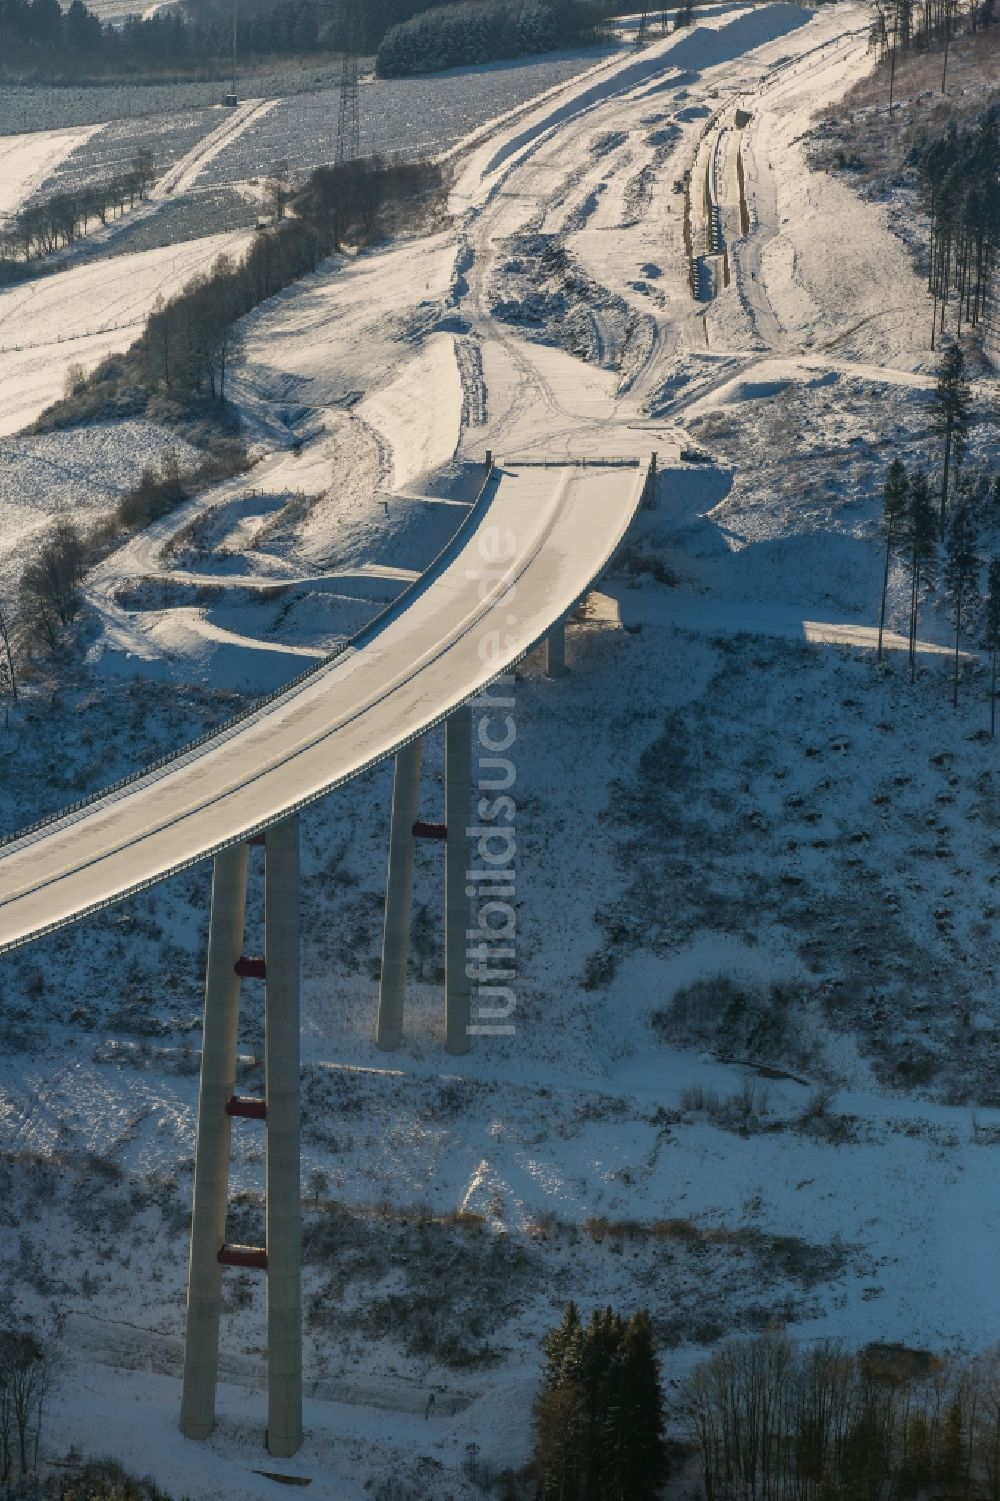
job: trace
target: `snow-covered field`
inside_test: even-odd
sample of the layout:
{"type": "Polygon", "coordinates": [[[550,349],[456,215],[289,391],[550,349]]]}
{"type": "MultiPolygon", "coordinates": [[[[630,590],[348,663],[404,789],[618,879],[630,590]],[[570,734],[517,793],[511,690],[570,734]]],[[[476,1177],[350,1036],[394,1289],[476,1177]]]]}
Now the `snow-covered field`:
{"type": "Polygon", "coordinates": [[[78,431],[5,439],[0,446],[0,586],[9,587],[30,546],[30,539],[55,516],[68,515],[79,521],[98,517],[107,512],[128,486],[129,479],[148,464],[156,465],[168,451],[175,453],[182,462],[195,459],[194,451],[166,431],[145,420],[127,420],[120,423],[87,427],[78,431]]]}
{"type": "Polygon", "coordinates": [[[58,167],[64,159],[82,146],[96,131],[98,126],[84,126],[71,130],[38,132],[0,137],[0,220],[14,215],[22,204],[58,167]]]}
{"type": "Polygon", "coordinates": [[[89,370],[108,354],[124,350],[136,339],[157,298],[170,296],[223,254],[239,256],[251,240],[251,231],[237,231],[117,258],[94,260],[62,272],[0,291],[0,437],[14,434],[35,420],[45,408],[63,395],[67,373],[74,364],[89,370]]]}
{"type": "MultiPolygon", "coordinates": [[[[231,385],[265,457],[251,474],[195,501],[105,561],[90,580],[79,682],[32,696],[8,729],[0,824],[12,828],[131,768],[227,712],[231,692],[265,688],[350,632],[428,562],[462,517],[486,448],[503,456],[660,455],[659,504],[638,521],[621,569],[587,599],[568,633],[569,676],[553,683],[530,660],[516,684],[517,1030],[446,1060],[442,1047],[440,851],[418,848],[413,968],[403,1049],[388,1060],[372,1044],[391,777],[383,765],[304,818],[304,1179],[306,1190],[307,1443],[288,1469],[323,1497],[472,1497],[466,1446],[498,1468],[525,1461],[540,1338],[566,1299],[651,1308],[672,1382],[719,1336],[785,1322],[796,1335],[981,1349],[997,1329],[995,1158],[1000,1142],[1000,950],[995,925],[996,773],[982,663],[968,659],[958,713],[950,709],[945,609],[925,608],[915,685],[897,634],[882,666],[872,652],[880,583],[879,488],[890,451],[929,462],[925,404],[933,379],[923,287],[881,208],[807,166],[802,134],[868,64],[862,8],[773,6],[719,12],[522,110],[457,155],[451,224],[432,236],[327,265],[247,318],[231,385]],[[678,180],[705,167],[716,135],[730,280],[709,304],[690,298],[678,180]],[[750,234],[741,234],[736,148],[742,151],[750,234]]],[[[63,1314],[67,1375],[48,1426],[50,1451],[105,1444],[178,1494],[263,1496],[263,1286],[241,1273],[227,1291],[219,1431],[202,1447],[175,1434],[208,874],[200,870],[9,959],[0,978],[5,1202],[0,1293],[27,1312],[63,1314]]],[[[249,1123],[235,1131],[233,1238],[259,1234],[263,1142],[249,1123]]],[[[111,495],[115,444],[157,440],[122,428],[73,451],[111,495]]],[[[259,1083],[260,1007],[245,997],[241,1087],[259,1083]]],[[[442,815],[442,746],[430,737],[421,817],[442,815]]],[[[995,429],[978,424],[969,462],[996,460],[995,429]]],[[[20,390],[0,382],[0,421],[13,431],[20,390]]],[[[892,578],[889,624],[905,631],[903,576],[892,578]]],[[[259,942],[260,872],[254,873],[248,953],[259,942]]],[[[976,404],[996,410],[996,385],[982,382],[976,404]]],[[[30,462],[69,462],[41,447],[30,462]]]]}
{"type": "MultiPolygon", "coordinates": [[[[593,66],[606,49],[584,48],[560,54],[532,56],[403,80],[377,80],[365,75],[360,100],[361,145],[364,150],[419,152],[440,149],[480,124],[593,66]]],[[[67,85],[5,84],[0,94],[0,135],[117,122],[143,136],[154,118],[217,108],[227,90],[225,79],[214,77],[201,82],[67,85]]],[[[270,165],[270,150],[293,156],[299,165],[311,165],[331,157],[329,146],[318,156],[311,148],[335,140],[341,62],[318,59],[311,63],[295,62],[254,73],[240,82],[240,93],[288,100],[293,107],[279,111],[287,127],[266,146],[251,164],[254,172],[270,165]]]]}

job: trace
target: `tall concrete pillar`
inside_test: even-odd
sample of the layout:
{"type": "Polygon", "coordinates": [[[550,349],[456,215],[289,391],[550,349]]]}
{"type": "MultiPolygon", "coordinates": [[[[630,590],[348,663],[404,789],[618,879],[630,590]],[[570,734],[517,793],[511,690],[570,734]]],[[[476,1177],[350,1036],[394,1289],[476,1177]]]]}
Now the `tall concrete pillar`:
{"type": "Polygon", "coordinates": [[[195,1165],[186,1334],[180,1427],[186,1437],[206,1439],[214,1428],[218,1359],[222,1269],[216,1257],[224,1241],[228,1198],[231,1121],[224,1108],[234,1091],[240,992],[240,981],[233,969],[243,950],[248,854],[245,843],[219,853],[214,860],[207,968],[195,1165]]]}
{"type": "Polygon", "coordinates": [[[381,1050],[395,1050],[401,1045],[411,918],[414,857],[413,825],[418,814],[422,742],[418,739],[396,751],[381,976],[376,1041],[381,1050]]]}
{"type": "Polygon", "coordinates": [[[266,1226],[268,1330],[268,1449],[273,1456],[288,1457],[298,1451],[302,1434],[300,1121],[299,1116],[300,1049],[299,986],[299,818],[294,814],[268,831],[265,873],[265,957],[266,961],[265,1056],[267,1119],[266,1170],[266,1226]]]}
{"type": "Polygon", "coordinates": [[[545,672],[547,677],[556,678],[565,674],[565,620],[559,620],[550,630],[546,638],[545,659],[545,672]]]}
{"type": "Polygon", "coordinates": [[[452,1054],[462,1054],[469,1050],[469,1035],[471,983],[466,971],[467,932],[469,921],[469,900],[467,895],[468,833],[471,787],[471,709],[466,705],[453,712],[446,722],[446,815],[445,927],[446,999],[446,1050],[452,1054]]]}

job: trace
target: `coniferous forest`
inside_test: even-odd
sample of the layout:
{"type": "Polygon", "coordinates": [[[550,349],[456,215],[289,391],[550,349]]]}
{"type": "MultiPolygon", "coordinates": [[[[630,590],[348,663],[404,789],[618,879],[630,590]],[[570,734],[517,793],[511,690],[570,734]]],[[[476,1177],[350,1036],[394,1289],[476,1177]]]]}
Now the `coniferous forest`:
{"type": "MultiPolygon", "coordinates": [[[[209,15],[203,18],[175,10],[147,17],[129,16],[121,26],[104,23],[80,0],[74,0],[64,12],[56,0],[0,0],[0,76],[87,76],[136,66],[152,71],[206,63],[229,56],[232,48],[232,11],[226,21],[209,15]]],[[[246,55],[302,54],[333,45],[329,27],[311,0],[281,0],[280,4],[243,19],[239,29],[240,49],[246,55]]]]}
{"type": "MultiPolygon", "coordinates": [[[[957,45],[976,47],[987,78],[1000,68],[1000,11],[996,0],[873,0],[869,46],[876,53],[887,90],[889,117],[913,90],[913,84],[907,65],[922,57],[933,62],[934,93],[954,105],[935,114],[908,151],[907,166],[916,169],[921,203],[927,219],[927,285],[932,297],[930,348],[936,349],[947,332],[960,339],[965,329],[978,327],[989,315],[995,283],[1000,235],[1000,109],[992,98],[977,116],[961,103],[964,88],[952,89],[957,45]]],[[[840,164],[859,165],[856,153],[850,163],[842,151],[840,164]]]]}
{"type": "Polygon", "coordinates": [[[438,5],[389,30],[378,49],[376,68],[381,77],[396,77],[536,53],[590,39],[600,15],[595,7],[572,0],[478,0],[469,0],[465,3],[438,5]]]}
{"type": "Polygon", "coordinates": [[[919,154],[918,163],[923,196],[930,223],[929,289],[933,295],[932,347],[945,328],[945,320],[950,306],[955,335],[960,337],[964,324],[976,326],[983,317],[1000,237],[1000,109],[994,108],[972,126],[961,130],[952,122],[942,135],[928,141],[919,154]]]}
{"type": "MultiPolygon", "coordinates": [[[[578,0],[440,0],[430,10],[425,0],[377,0],[361,5],[342,0],[332,4],[306,0],[261,0],[239,8],[238,49],[243,57],[306,55],[343,48],[346,39],[363,54],[379,53],[379,71],[387,76],[534,53],[590,36],[599,8],[578,0]]],[[[64,11],[57,0],[0,0],[0,77],[84,77],[138,67],[152,72],[224,62],[232,55],[233,12],[226,0],[188,0],[187,5],[148,16],[130,15],[121,26],[102,22],[83,0],[74,0],[64,11]]]]}

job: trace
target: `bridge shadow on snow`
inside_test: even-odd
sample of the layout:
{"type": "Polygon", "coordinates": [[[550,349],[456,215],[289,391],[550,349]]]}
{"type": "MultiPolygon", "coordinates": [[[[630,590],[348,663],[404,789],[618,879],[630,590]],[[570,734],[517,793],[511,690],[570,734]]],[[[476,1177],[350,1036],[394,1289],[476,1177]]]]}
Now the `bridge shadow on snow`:
{"type": "MultiPolygon", "coordinates": [[[[751,619],[760,616],[761,630],[809,636],[808,622],[822,621],[834,625],[871,625],[881,583],[880,558],[867,539],[845,532],[795,527],[781,534],[756,537],[727,524],[724,503],[732,489],[734,473],[709,465],[664,469],[659,476],[656,510],[639,514],[630,535],[639,550],[674,574],[679,581],[668,613],[681,617],[687,610],[694,624],[706,611],[721,620],[728,611],[743,620],[742,629],[752,629],[751,619]],[[682,609],[678,596],[688,596],[682,609]]],[[[812,498],[803,493],[802,505],[809,508],[812,498]]]]}

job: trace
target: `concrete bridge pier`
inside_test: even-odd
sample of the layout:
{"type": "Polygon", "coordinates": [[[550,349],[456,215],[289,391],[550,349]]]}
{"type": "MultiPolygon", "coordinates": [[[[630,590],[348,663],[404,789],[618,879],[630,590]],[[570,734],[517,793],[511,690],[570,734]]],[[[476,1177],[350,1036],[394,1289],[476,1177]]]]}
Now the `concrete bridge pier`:
{"type": "Polygon", "coordinates": [[[219,853],[214,862],[197,1135],[186,1338],[180,1427],[186,1437],[208,1438],[215,1423],[223,1264],[266,1266],[268,1322],[268,1449],[279,1458],[296,1453],[302,1437],[301,1317],[301,1211],[299,1117],[300,1068],[299,822],[292,814],[267,833],[265,872],[265,961],[243,956],[248,856],[245,842],[219,853]],[[246,1115],[266,1119],[266,1241],[263,1249],[225,1244],[232,1115],[246,1115]],[[241,975],[265,977],[265,1100],[237,1100],[235,1082],[241,975]]]}
{"type": "Polygon", "coordinates": [[[469,899],[467,894],[468,834],[471,788],[471,707],[464,705],[452,712],[446,722],[445,733],[446,772],[445,804],[446,808],[445,931],[446,999],[446,1051],[452,1055],[468,1052],[471,998],[471,981],[466,971],[469,916],[469,899]]]}
{"type": "Polygon", "coordinates": [[[565,620],[561,618],[550,630],[546,638],[545,647],[545,675],[550,678],[556,678],[565,675],[565,620]]]}
{"type": "Polygon", "coordinates": [[[243,952],[248,856],[245,843],[216,854],[213,874],[199,1096],[185,1350],[180,1428],[188,1438],[206,1439],[214,1429],[218,1360],[222,1269],[217,1256],[224,1242],[229,1182],[231,1122],[225,1106],[234,1092],[240,993],[240,980],[234,969],[243,952]]]}
{"type": "Polygon", "coordinates": [[[376,1041],[381,1050],[395,1050],[401,1045],[411,918],[414,859],[413,827],[418,815],[422,741],[418,738],[396,751],[382,961],[376,1041]]]}
{"type": "Polygon", "coordinates": [[[300,1106],[300,1042],[299,817],[292,814],[267,832],[265,877],[265,1061],[267,1117],[266,1184],[267,1315],[268,1329],[268,1449],[275,1457],[291,1457],[300,1446],[302,1433],[300,1106]]]}
{"type": "Polygon", "coordinates": [[[446,1050],[454,1055],[468,1052],[472,985],[466,972],[469,901],[466,889],[468,880],[468,829],[471,792],[471,708],[463,706],[453,711],[445,723],[445,825],[418,823],[421,743],[418,739],[396,752],[381,975],[376,1040],[382,1050],[394,1050],[401,1045],[411,920],[415,835],[445,839],[445,1016],[446,1050]]]}

